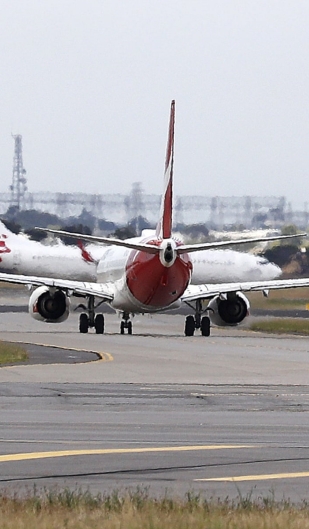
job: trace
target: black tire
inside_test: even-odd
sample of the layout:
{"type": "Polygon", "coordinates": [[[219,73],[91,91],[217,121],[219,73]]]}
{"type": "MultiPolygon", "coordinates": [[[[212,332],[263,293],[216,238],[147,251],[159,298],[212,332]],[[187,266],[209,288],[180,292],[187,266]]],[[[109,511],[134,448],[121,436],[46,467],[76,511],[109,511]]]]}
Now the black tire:
{"type": "Polygon", "coordinates": [[[124,321],[121,321],[120,328],[120,333],[123,334],[124,334],[125,325],[124,321]]]}
{"type": "Polygon", "coordinates": [[[132,323],[130,320],[127,325],[128,333],[130,335],[132,335],[132,323]]]}
{"type": "Polygon", "coordinates": [[[195,331],[195,323],[194,318],[191,314],[190,316],[187,316],[185,322],[185,331],[184,329],[185,336],[193,336],[195,331]]]}
{"type": "Polygon", "coordinates": [[[210,319],[208,316],[204,316],[201,320],[201,332],[202,336],[210,336],[210,319]]]}
{"type": "Polygon", "coordinates": [[[86,313],[82,313],[81,315],[80,313],[79,324],[79,329],[80,333],[88,333],[89,324],[88,320],[88,316],[86,313]]]}
{"type": "Polygon", "coordinates": [[[95,318],[94,325],[95,326],[96,334],[103,334],[104,332],[104,318],[103,314],[99,313],[101,314],[97,314],[95,318]]]}

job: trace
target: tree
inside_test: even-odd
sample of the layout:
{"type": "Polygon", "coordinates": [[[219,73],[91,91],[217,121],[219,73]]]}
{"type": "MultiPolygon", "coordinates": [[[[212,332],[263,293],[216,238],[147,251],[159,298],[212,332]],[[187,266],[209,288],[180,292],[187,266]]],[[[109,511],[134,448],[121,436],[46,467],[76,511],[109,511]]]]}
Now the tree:
{"type": "MultiPolygon", "coordinates": [[[[73,233],[78,233],[86,235],[91,235],[91,231],[89,226],[85,226],[81,224],[76,224],[72,225],[64,226],[62,230],[73,233]]],[[[68,245],[76,245],[77,243],[77,239],[69,236],[62,236],[60,237],[63,242],[68,245]]]]}
{"type": "Polygon", "coordinates": [[[113,235],[113,237],[123,240],[128,239],[126,238],[131,238],[136,236],[136,234],[135,229],[128,225],[120,228],[118,228],[116,229],[113,235]]]}

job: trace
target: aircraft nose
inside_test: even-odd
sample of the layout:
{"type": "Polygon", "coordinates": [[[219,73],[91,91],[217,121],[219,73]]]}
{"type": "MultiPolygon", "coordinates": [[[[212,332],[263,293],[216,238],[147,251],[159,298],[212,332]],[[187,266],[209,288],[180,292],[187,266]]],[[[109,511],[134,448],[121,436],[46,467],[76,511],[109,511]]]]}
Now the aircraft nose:
{"type": "Polygon", "coordinates": [[[281,276],[282,272],[281,268],[273,262],[269,262],[266,258],[262,257],[257,257],[256,259],[256,263],[260,272],[261,276],[264,280],[271,280],[279,278],[281,276]]]}
{"type": "Polygon", "coordinates": [[[282,273],[282,271],[280,267],[274,263],[270,263],[270,261],[267,265],[267,279],[271,280],[272,279],[276,279],[280,277],[282,273]]]}

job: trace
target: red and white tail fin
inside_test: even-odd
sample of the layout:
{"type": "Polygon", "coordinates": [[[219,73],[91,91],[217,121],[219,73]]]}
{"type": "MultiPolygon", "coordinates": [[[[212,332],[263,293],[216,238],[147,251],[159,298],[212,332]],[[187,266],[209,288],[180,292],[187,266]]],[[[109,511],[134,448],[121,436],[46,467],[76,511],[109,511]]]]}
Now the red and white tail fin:
{"type": "Polygon", "coordinates": [[[95,259],[93,257],[86,249],[82,241],[80,240],[78,240],[78,247],[79,247],[81,251],[81,255],[84,261],[88,262],[89,263],[97,263],[99,262],[95,259]]]}
{"type": "Polygon", "coordinates": [[[173,187],[173,168],[174,146],[174,136],[175,114],[175,102],[173,99],[171,106],[169,128],[165,164],[164,187],[161,204],[160,217],[156,231],[156,236],[160,239],[170,238],[172,230],[172,209],[173,187]]]}

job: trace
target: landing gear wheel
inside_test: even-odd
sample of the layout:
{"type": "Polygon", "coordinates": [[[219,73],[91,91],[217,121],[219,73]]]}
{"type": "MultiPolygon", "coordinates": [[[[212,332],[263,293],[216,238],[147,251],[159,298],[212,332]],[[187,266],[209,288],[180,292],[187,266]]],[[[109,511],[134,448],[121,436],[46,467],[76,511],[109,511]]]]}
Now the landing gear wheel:
{"type": "Polygon", "coordinates": [[[185,322],[185,336],[192,336],[194,335],[195,327],[195,321],[193,316],[191,315],[189,316],[187,316],[185,322]]]}
{"type": "Polygon", "coordinates": [[[88,319],[88,315],[86,313],[82,313],[80,314],[79,323],[79,329],[80,333],[88,333],[89,323],[88,319]]]}
{"type": "Polygon", "coordinates": [[[104,332],[104,318],[103,314],[100,313],[95,316],[95,320],[94,323],[96,334],[103,334],[104,332]]]}
{"type": "Polygon", "coordinates": [[[210,336],[210,320],[208,316],[203,316],[201,320],[201,332],[202,336],[210,336]]]}
{"type": "Polygon", "coordinates": [[[130,320],[130,314],[127,312],[123,312],[122,317],[123,318],[120,325],[120,333],[123,334],[125,333],[125,329],[127,329],[127,332],[130,336],[132,333],[132,323],[130,320]]]}

